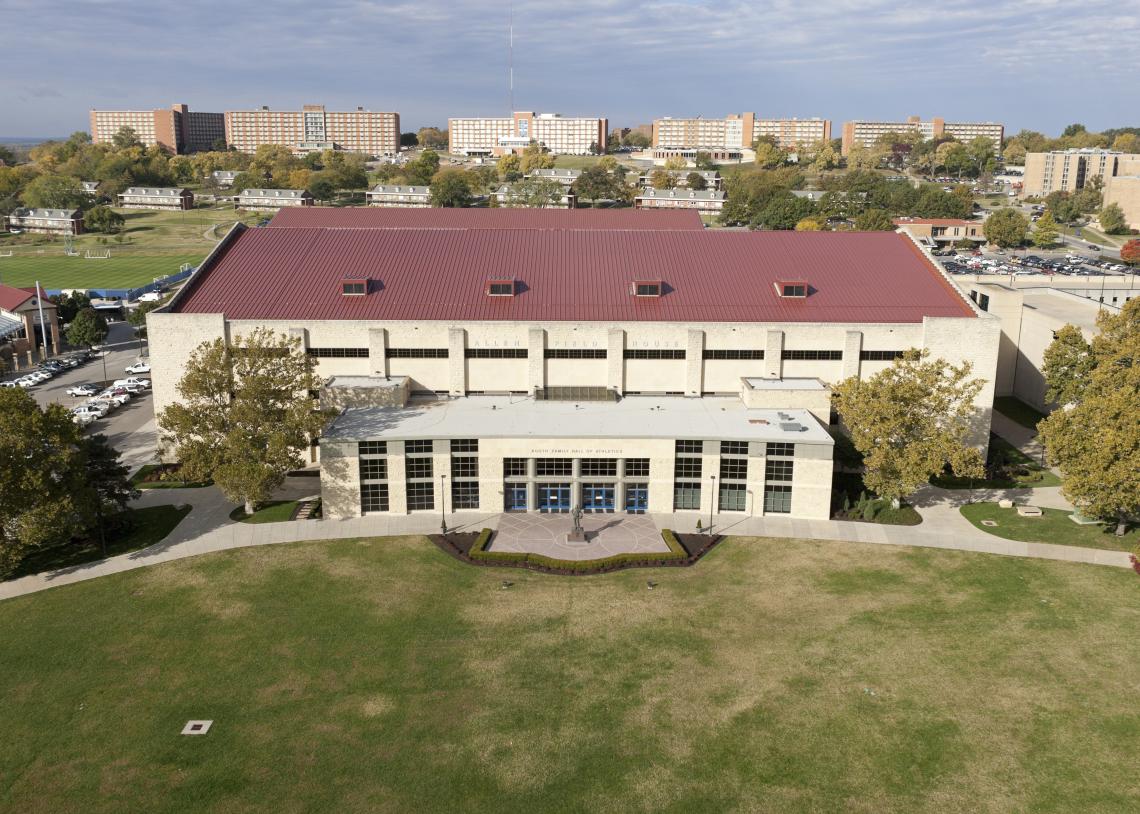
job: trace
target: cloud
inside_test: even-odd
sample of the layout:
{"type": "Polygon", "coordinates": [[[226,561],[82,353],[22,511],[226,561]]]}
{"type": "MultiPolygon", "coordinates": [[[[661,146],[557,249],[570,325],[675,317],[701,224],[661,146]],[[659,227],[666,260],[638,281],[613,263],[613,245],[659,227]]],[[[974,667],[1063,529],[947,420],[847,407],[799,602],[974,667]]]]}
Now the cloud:
{"type": "MultiPolygon", "coordinates": [[[[1109,0],[1084,0],[1078,14],[1062,0],[965,0],[932,8],[881,0],[758,0],[576,0],[521,0],[514,4],[516,105],[524,109],[607,115],[616,123],[647,121],[655,116],[756,110],[766,115],[820,116],[838,121],[859,116],[941,115],[951,119],[978,118],[1054,130],[1064,121],[1083,118],[1091,127],[1119,125],[1117,100],[1140,84],[1140,64],[1120,44],[1140,40],[1140,16],[1109,0]],[[1065,98],[1081,99],[1080,110],[1061,110],[1065,98]]],[[[479,0],[399,2],[280,0],[272,5],[223,2],[60,0],[6,0],[5,27],[0,33],[0,69],[19,80],[0,87],[0,109],[13,110],[20,128],[66,132],[82,125],[89,106],[159,106],[185,101],[195,109],[220,110],[263,104],[292,108],[306,102],[400,110],[406,125],[441,123],[450,115],[501,114],[507,107],[507,6],[479,0]],[[77,85],[75,77],[99,77],[77,85]]]]}

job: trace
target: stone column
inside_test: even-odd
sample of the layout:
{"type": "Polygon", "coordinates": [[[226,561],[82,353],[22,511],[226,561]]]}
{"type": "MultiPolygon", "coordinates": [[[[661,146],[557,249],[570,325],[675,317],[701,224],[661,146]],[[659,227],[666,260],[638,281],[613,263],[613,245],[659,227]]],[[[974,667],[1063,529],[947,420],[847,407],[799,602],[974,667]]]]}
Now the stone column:
{"type": "Polygon", "coordinates": [[[527,473],[528,477],[527,488],[527,512],[536,512],[538,499],[537,495],[536,474],[536,458],[527,458],[527,473]]]}
{"type": "Polygon", "coordinates": [[[545,387],[545,344],[546,334],[543,328],[529,328],[528,333],[528,388],[532,394],[538,389],[545,387]]]}
{"type": "Polygon", "coordinates": [[[784,337],[783,331],[777,330],[768,330],[766,334],[765,355],[765,377],[777,379],[782,378],[782,357],[784,337]]]}
{"type": "Polygon", "coordinates": [[[625,330],[614,328],[608,331],[607,342],[607,387],[620,393],[624,392],[624,370],[625,330]]]}
{"type": "Polygon", "coordinates": [[[703,330],[695,329],[690,329],[687,333],[686,360],[686,396],[693,397],[700,397],[703,389],[703,370],[704,362],[703,355],[705,335],[703,330]]]}
{"type": "Polygon", "coordinates": [[[863,336],[862,331],[846,331],[842,362],[842,378],[859,377],[861,369],[861,356],[863,336]]]}
{"type": "Polygon", "coordinates": [[[451,396],[465,396],[467,391],[466,360],[466,332],[464,328],[452,327],[448,332],[449,366],[449,392],[451,396]]]}
{"type": "Polygon", "coordinates": [[[389,364],[386,353],[387,347],[387,330],[383,328],[369,328],[368,333],[369,365],[369,375],[375,377],[389,378],[389,364]]]}
{"type": "Polygon", "coordinates": [[[387,453],[387,466],[389,497],[389,514],[407,514],[407,488],[405,468],[404,441],[388,441],[386,445],[387,453]]]}

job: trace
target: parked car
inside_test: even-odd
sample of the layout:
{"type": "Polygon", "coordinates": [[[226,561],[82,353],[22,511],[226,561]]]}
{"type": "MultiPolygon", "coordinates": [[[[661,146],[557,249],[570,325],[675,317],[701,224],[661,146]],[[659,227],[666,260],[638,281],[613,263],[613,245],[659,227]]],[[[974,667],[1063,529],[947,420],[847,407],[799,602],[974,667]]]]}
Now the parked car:
{"type": "Polygon", "coordinates": [[[82,384],[70,388],[66,390],[66,394],[73,396],[92,396],[99,392],[99,390],[95,385],[89,384],[82,384]]]}
{"type": "Polygon", "coordinates": [[[27,389],[38,385],[40,381],[30,376],[25,376],[16,380],[16,383],[19,387],[27,389]]]}
{"type": "Polygon", "coordinates": [[[0,382],[0,388],[15,388],[19,386],[16,381],[7,381],[3,382],[0,382]]]}
{"type": "Polygon", "coordinates": [[[1100,251],[1101,247],[1098,245],[1090,243],[1091,244],[1086,244],[1086,248],[1092,251],[1100,251]]]}
{"type": "Polygon", "coordinates": [[[150,365],[145,362],[139,362],[134,364],[130,365],[125,368],[125,372],[131,374],[150,373],[150,365]]]}
{"type": "Polygon", "coordinates": [[[162,292],[148,292],[138,296],[138,302],[159,302],[162,298],[162,292]]]}
{"type": "Polygon", "coordinates": [[[53,377],[50,372],[40,369],[28,374],[27,378],[34,380],[37,383],[41,383],[49,380],[53,377]]]}
{"type": "Polygon", "coordinates": [[[116,406],[121,406],[130,400],[130,395],[125,393],[119,394],[109,391],[105,391],[93,397],[92,401],[112,404],[116,406]]]}
{"type": "Polygon", "coordinates": [[[116,380],[112,383],[112,387],[128,386],[132,385],[145,388],[149,388],[150,384],[150,379],[143,379],[132,376],[128,378],[116,380]]]}
{"type": "Polygon", "coordinates": [[[99,403],[89,402],[72,409],[72,415],[89,415],[95,418],[102,418],[108,413],[108,406],[99,403]]]}
{"type": "Polygon", "coordinates": [[[93,422],[98,417],[94,414],[89,412],[82,412],[80,413],[72,412],[72,420],[77,424],[81,426],[85,426],[93,422]]]}

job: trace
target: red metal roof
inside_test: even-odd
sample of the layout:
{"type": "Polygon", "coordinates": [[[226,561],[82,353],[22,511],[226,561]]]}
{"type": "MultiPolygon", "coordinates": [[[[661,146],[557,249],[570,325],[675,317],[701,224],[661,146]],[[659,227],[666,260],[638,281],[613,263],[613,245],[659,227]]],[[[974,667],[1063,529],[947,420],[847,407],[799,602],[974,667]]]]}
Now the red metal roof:
{"type": "Polygon", "coordinates": [[[658,211],[630,209],[562,209],[493,208],[304,207],[281,208],[267,227],[372,228],[499,229],[676,230],[703,230],[704,226],[696,210],[658,211]]]}
{"type": "Polygon", "coordinates": [[[18,288],[0,284],[0,308],[8,311],[12,311],[19,306],[34,296],[35,290],[34,286],[26,288],[18,288]]]}
{"type": "Polygon", "coordinates": [[[975,315],[961,294],[937,271],[907,236],[890,232],[636,231],[262,228],[244,231],[197,273],[171,307],[177,313],[223,313],[229,319],[616,321],[915,323],[926,317],[969,317],[975,315]],[[779,298],[773,283],[793,275],[808,281],[812,292],[804,299],[779,298]],[[512,277],[519,281],[516,297],[489,297],[484,292],[488,279],[512,277]],[[373,286],[367,296],[344,297],[339,283],[347,275],[370,278],[373,286]],[[632,280],[662,279],[665,294],[657,299],[630,295],[632,280]]]}

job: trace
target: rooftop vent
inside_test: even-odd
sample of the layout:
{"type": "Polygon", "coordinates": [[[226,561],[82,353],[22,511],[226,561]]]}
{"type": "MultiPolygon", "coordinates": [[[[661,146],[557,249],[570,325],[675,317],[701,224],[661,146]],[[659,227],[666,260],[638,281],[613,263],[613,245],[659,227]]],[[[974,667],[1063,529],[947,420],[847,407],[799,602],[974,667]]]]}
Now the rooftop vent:
{"type": "Polygon", "coordinates": [[[663,293],[664,282],[660,280],[636,280],[631,283],[630,290],[631,294],[638,297],[661,297],[663,293]]]}
{"type": "Polygon", "coordinates": [[[804,298],[808,295],[809,287],[807,282],[803,280],[780,280],[775,283],[776,290],[779,296],[783,298],[804,298]]]}
{"type": "Polygon", "coordinates": [[[346,278],[341,281],[341,291],[343,296],[362,296],[368,293],[368,280],[365,278],[346,278]]]}
{"type": "Polygon", "coordinates": [[[513,279],[491,279],[487,281],[485,292],[488,296],[497,297],[513,297],[516,293],[516,281],[513,279]]]}

